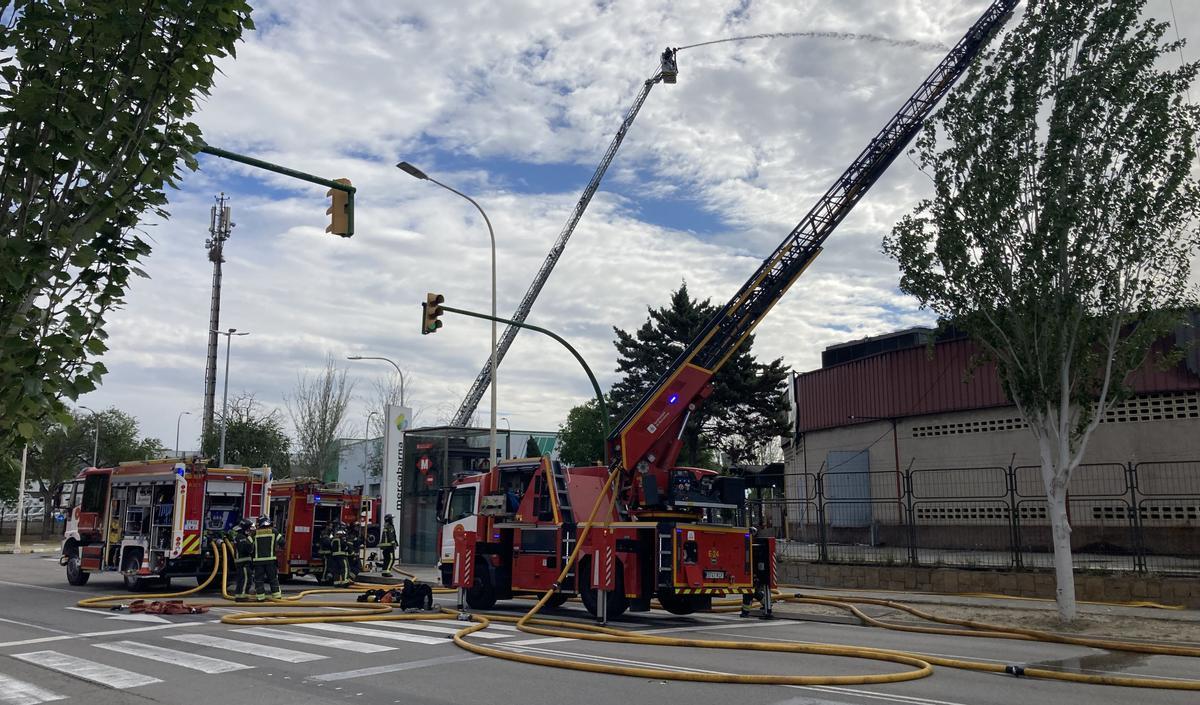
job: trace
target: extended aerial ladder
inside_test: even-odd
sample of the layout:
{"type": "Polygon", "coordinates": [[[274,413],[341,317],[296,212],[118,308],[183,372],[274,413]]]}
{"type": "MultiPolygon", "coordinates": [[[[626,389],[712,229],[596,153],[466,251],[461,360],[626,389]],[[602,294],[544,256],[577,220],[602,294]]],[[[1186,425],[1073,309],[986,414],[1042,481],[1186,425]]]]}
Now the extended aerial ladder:
{"type": "Polygon", "coordinates": [[[995,0],[972,27],[807,214],[737,292],[707,323],[698,335],[622,419],[608,438],[614,464],[624,469],[621,496],[630,509],[659,506],[659,490],[668,486],[671,470],[681,450],[683,431],[693,411],[712,393],[711,379],[820,252],[823,243],[916,135],[924,121],[991,38],[1008,19],[1019,0],[995,0]]]}
{"type": "MultiPolygon", "coordinates": [[[[674,50],[669,48],[662,53],[659,71],[652,77],[646,80],[632,105],[628,110],[620,126],[551,249],[511,318],[518,323],[523,323],[565,248],[567,243],[591,201],[625,136],[653,87],[660,82],[670,84],[676,83],[678,70],[674,50]]],[[[451,421],[451,426],[466,427],[491,382],[491,367],[490,358],[483,365],[477,377],[451,421]]],[[[496,364],[501,362],[520,330],[517,325],[508,325],[497,343],[496,364]]]]}

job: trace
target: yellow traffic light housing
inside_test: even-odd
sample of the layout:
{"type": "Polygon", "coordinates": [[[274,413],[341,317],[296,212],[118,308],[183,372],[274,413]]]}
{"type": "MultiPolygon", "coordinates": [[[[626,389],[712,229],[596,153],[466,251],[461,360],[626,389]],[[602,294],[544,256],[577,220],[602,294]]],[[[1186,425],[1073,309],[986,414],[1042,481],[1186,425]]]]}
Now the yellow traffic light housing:
{"type": "MultiPolygon", "coordinates": [[[[350,237],[352,233],[350,222],[350,193],[331,187],[326,194],[332,199],[331,204],[326,213],[331,216],[330,223],[324,231],[343,237],[350,237]]],[[[340,178],[335,182],[350,186],[352,182],[348,179],[340,178]]]]}
{"type": "Polygon", "coordinates": [[[422,335],[434,333],[443,325],[440,319],[440,317],[444,311],[441,305],[444,301],[444,296],[430,292],[431,293],[427,293],[427,301],[422,303],[423,315],[422,327],[421,331],[422,335]]]}

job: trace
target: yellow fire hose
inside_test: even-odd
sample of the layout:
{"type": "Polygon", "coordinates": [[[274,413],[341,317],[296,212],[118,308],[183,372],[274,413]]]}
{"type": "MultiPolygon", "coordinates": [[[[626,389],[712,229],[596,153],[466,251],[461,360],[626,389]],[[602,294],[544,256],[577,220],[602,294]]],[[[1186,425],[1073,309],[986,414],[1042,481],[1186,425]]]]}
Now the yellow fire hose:
{"type": "MultiPolygon", "coordinates": [[[[936,666],[1090,684],[1200,691],[1200,680],[1117,676],[1064,672],[882,649],[831,644],[811,644],[689,639],[648,635],[565,620],[546,619],[536,616],[557,589],[551,588],[522,617],[471,614],[472,623],[452,635],[456,645],[474,653],[517,662],[582,671],[667,680],[751,684],[798,685],[842,685],[893,683],[931,676],[936,666]],[[903,671],[856,675],[739,674],[683,672],[664,668],[616,666],[572,660],[562,660],[513,652],[468,641],[467,636],[487,628],[493,621],[514,623],[520,631],[554,637],[628,644],[827,655],[897,663],[911,667],[903,671]]],[[[437,613],[393,613],[398,604],[305,600],[314,594],[353,593],[395,585],[356,584],[350,588],[323,588],[303,591],[287,598],[257,603],[233,603],[226,589],[230,551],[224,541],[214,543],[214,568],[206,580],[194,588],[172,593],[113,595],[87,598],[78,602],[79,607],[102,608],[127,599],[181,598],[204,590],[220,573],[223,601],[189,603],[199,606],[269,607],[276,611],[243,612],[222,616],[223,623],[247,625],[271,625],[326,622],[393,621],[461,618],[453,609],[437,613]],[[296,614],[291,608],[325,608],[296,614]]],[[[940,617],[894,601],[860,597],[796,595],[779,596],[784,601],[832,606],[848,611],[868,626],[909,632],[1031,640],[1148,654],[1200,657],[1199,648],[1071,636],[1042,631],[940,617]],[[889,622],[866,615],[855,604],[868,604],[900,610],[930,621],[957,627],[927,627],[889,622]]],[[[604,499],[616,476],[616,470],[608,478],[555,583],[561,583],[576,562],[604,499]]],[[[714,611],[740,610],[740,605],[717,606],[714,611]]]]}

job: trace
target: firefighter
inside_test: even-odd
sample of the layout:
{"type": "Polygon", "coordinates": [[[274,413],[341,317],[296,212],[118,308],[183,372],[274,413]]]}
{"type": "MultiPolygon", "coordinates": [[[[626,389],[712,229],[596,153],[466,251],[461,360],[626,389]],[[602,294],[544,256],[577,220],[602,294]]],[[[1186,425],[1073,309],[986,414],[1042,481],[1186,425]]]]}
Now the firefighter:
{"type": "Polygon", "coordinates": [[[338,528],[331,543],[331,572],[335,587],[347,587],[351,582],[348,575],[348,563],[350,543],[347,539],[347,531],[343,528],[338,528]]]}
{"type": "Polygon", "coordinates": [[[319,537],[318,548],[318,554],[322,561],[322,570],[319,583],[328,583],[332,582],[331,563],[331,544],[335,531],[333,521],[327,523],[319,537]]]}
{"type": "Polygon", "coordinates": [[[253,589],[255,544],[252,536],[255,527],[252,521],[244,518],[237,526],[233,534],[233,546],[235,574],[235,601],[240,602],[250,601],[251,595],[249,591],[253,589]]]}
{"type": "Polygon", "coordinates": [[[353,521],[347,531],[347,542],[349,546],[347,561],[347,572],[352,580],[357,578],[358,574],[362,571],[362,551],[365,544],[363,537],[363,528],[357,521],[353,521]]]}
{"type": "Polygon", "coordinates": [[[396,531],[393,525],[393,515],[389,514],[385,516],[384,521],[381,538],[379,545],[383,556],[382,577],[392,577],[391,569],[394,563],[394,554],[397,542],[397,538],[396,531]]]}
{"type": "Polygon", "coordinates": [[[266,601],[268,597],[264,584],[268,582],[271,590],[269,596],[273,599],[282,599],[279,583],[276,552],[279,544],[279,537],[273,529],[271,519],[264,515],[257,520],[257,528],[253,535],[254,551],[252,560],[254,571],[254,587],[258,601],[266,601]]]}

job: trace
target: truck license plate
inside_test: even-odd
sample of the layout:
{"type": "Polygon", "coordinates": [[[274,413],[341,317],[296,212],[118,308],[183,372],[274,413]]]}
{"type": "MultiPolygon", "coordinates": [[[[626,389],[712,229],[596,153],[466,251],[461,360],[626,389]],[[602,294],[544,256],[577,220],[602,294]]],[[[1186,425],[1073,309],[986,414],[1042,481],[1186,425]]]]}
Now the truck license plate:
{"type": "Polygon", "coordinates": [[[717,579],[724,579],[726,576],[725,571],[717,570],[705,570],[704,573],[704,577],[706,580],[717,579]]]}

